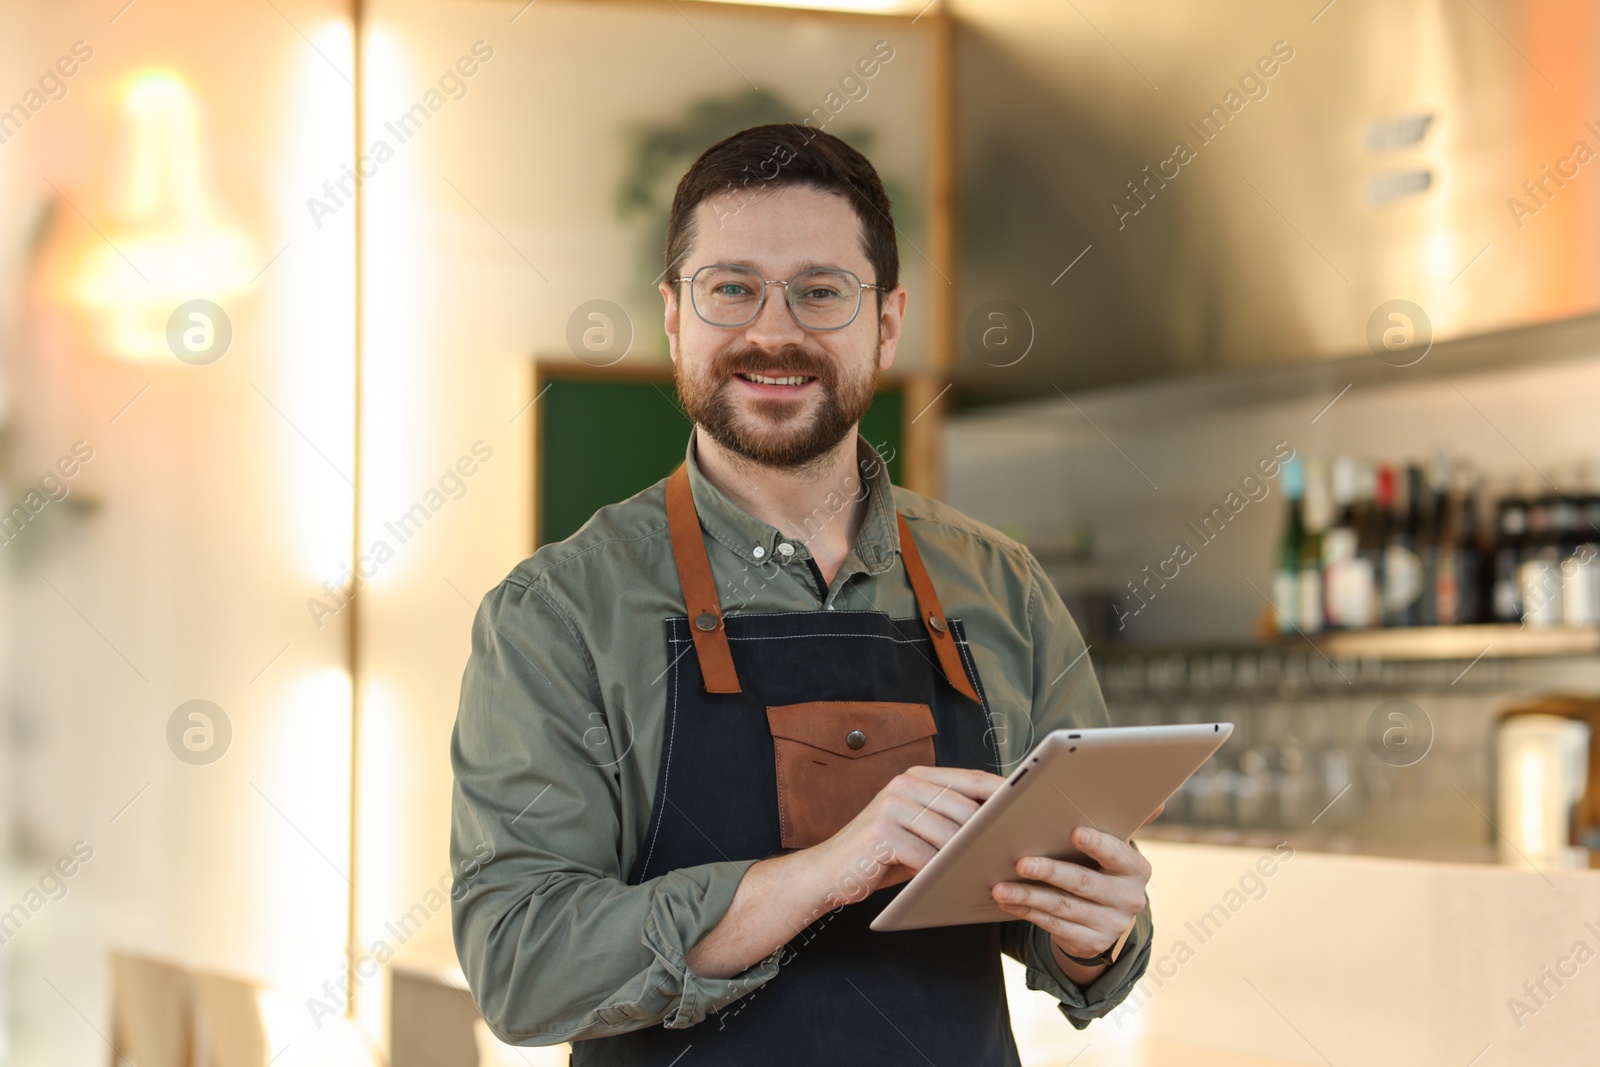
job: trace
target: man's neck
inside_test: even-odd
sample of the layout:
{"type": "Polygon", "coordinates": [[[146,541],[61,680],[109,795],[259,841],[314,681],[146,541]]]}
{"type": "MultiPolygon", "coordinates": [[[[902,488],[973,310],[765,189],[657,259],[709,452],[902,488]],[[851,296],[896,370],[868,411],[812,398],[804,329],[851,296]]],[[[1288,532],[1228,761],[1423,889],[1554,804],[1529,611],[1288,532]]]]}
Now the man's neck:
{"type": "Polygon", "coordinates": [[[720,446],[696,428],[696,460],[702,473],[738,507],[759,520],[778,529],[785,537],[804,542],[830,586],[858,534],[867,506],[857,462],[857,435],[852,431],[834,448],[801,470],[782,470],[756,464],[720,446]],[[837,503],[841,497],[853,502],[850,508],[839,511],[837,503]]]}

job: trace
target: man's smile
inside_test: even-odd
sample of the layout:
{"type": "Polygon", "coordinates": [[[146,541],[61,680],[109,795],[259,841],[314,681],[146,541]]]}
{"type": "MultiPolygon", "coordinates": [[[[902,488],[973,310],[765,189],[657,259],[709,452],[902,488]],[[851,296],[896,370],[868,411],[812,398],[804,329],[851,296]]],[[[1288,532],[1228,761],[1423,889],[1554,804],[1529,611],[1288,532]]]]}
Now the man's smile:
{"type": "Polygon", "coordinates": [[[818,380],[815,376],[794,374],[784,375],[765,374],[748,371],[734,372],[734,376],[759,395],[772,396],[791,396],[818,380]]]}

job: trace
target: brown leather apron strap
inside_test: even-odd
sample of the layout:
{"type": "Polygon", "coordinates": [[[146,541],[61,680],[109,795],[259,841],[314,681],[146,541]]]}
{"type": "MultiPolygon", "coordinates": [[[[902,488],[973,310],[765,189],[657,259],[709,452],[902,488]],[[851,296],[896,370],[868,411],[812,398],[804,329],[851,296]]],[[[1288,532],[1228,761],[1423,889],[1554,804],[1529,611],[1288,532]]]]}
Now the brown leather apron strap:
{"type": "MultiPolygon", "coordinates": [[[[738,693],[742,691],[735,669],[717,592],[685,465],[680,465],[669,479],[666,491],[666,508],[674,560],[683,592],[692,637],[707,693],[738,693]]],[[[921,620],[931,640],[941,668],[953,687],[973,701],[982,702],[969,680],[943,610],[906,521],[896,513],[902,556],[921,620]]]]}
{"type": "Polygon", "coordinates": [[[918,612],[932,642],[944,673],[954,689],[976,702],[982,703],[968,679],[960,655],[943,610],[905,519],[896,512],[902,557],[918,608],[918,612]]]}
{"type": "Polygon", "coordinates": [[[686,465],[680,465],[667,482],[666,506],[672,550],[685,601],[690,628],[706,691],[713,693],[740,693],[741,689],[732,658],[716,587],[693,498],[686,465]]]}

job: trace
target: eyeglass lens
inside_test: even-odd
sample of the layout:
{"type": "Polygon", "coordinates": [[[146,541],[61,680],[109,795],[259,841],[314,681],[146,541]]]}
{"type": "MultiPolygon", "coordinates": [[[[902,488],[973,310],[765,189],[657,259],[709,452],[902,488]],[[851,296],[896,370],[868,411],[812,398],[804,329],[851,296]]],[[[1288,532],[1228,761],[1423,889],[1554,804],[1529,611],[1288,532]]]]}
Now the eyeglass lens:
{"type": "MultiPolygon", "coordinates": [[[[859,281],[850,272],[830,269],[816,269],[798,273],[785,288],[787,299],[797,321],[803,326],[814,329],[837,329],[849,324],[859,309],[861,290],[859,281]]],[[[760,309],[765,283],[756,272],[744,268],[710,265],[697,270],[692,281],[692,297],[696,311],[710,324],[727,327],[745,325],[754,319],[760,309]]]]}

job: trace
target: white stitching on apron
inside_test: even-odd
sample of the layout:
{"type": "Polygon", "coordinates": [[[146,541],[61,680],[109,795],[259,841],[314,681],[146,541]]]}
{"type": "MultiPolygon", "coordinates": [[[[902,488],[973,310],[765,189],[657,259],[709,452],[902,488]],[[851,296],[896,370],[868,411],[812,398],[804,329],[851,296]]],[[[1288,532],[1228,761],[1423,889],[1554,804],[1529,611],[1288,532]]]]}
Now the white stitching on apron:
{"type": "MultiPolygon", "coordinates": [[[[666,800],[667,781],[670,770],[670,760],[672,748],[675,741],[675,726],[678,684],[681,673],[677,667],[678,657],[675,655],[668,671],[673,675],[673,683],[670,688],[672,694],[669,727],[669,739],[668,748],[661,776],[660,790],[664,801],[666,800]]],[[[647,871],[665,814],[664,805],[651,837],[651,841],[644,863],[640,868],[641,875],[647,871]]],[[[669,633],[669,642],[674,648],[681,642],[669,633]]]]}
{"type": "MultiPolygon", "coordinates": [[[[970,655],[967,641],[961,636],[957,636],[955,642],[968,670],[968,677],[979,697],[979,702],[985,716],[987,736],[995,738],[990,710],[986,695],[974,663],[970,655]]],[[[963,634],[964,628],[959,619],[950,619],[953,635],[958,627],[963,634]]],[[[995,748],[995,757],[996,767],[1002,766],[999,756],[999,743],[996,739],[995,748]]]]}

